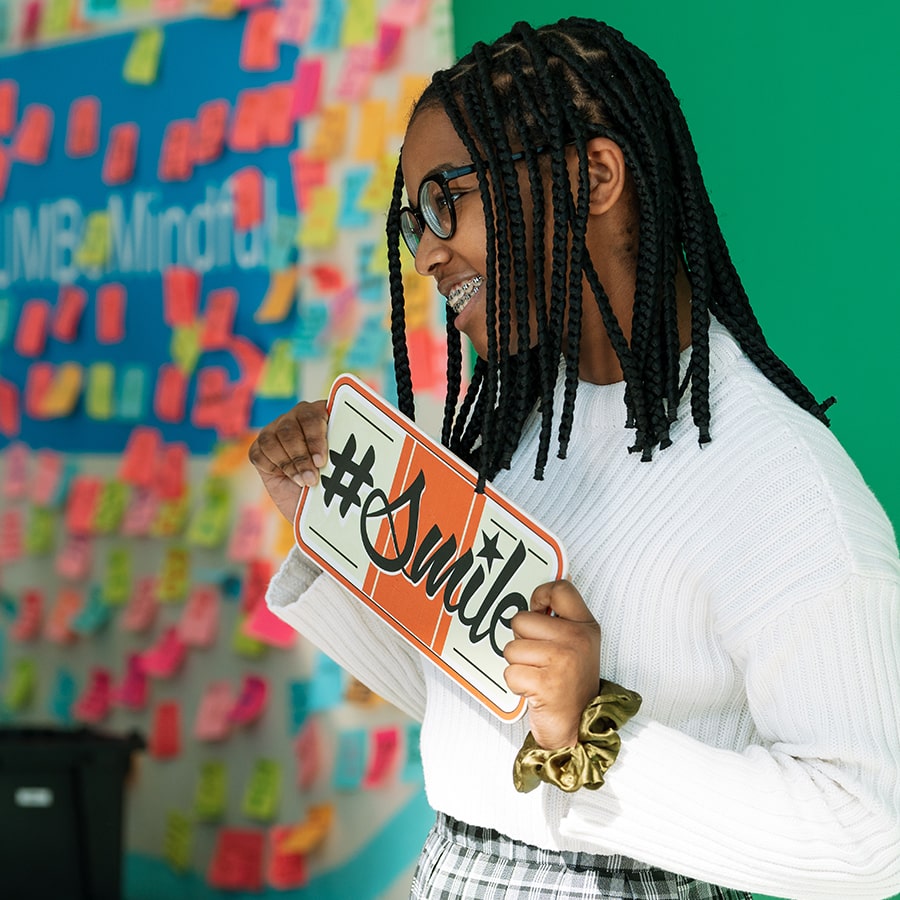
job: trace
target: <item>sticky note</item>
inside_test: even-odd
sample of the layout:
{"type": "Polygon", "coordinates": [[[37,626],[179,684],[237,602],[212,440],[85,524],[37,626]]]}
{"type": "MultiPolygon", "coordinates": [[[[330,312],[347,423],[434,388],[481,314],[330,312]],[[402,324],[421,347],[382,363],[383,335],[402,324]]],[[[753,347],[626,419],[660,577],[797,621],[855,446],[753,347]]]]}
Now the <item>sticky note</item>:
{"type": "Polygon", "coordinates": [[[292,83],[272,84],[262,92],[264,110],[261,126],[261,142],[267,147],[282,147],[296,144],[296,117],[293,113],[294,89],[292,83]]]}
{"type": "Polygon", "coordinates": [[[258,602],[253,610],[249,612],[243,623],[244,633],[268,645],[283,648],[291,647],[297,642],[298,634],[290,625],[271,612],[265,602],[258,602]]]}
{"type": "Polygon", "coordinates": [[[187,538],[192,545],[211,549],[222,545],[227,537],[232,507],[230,486],[226,479],[209,476],[204,486],[202,500],[190,521],[187,538]]]}
{"type": "Polygon", "coordinates": [[[220,418],[223,407],[228,398],[228,378],[225,368],[216,366],[210,366],[200,369],[197,373],[196,389],[191,417],[192,424],[196,427],[213,427],[220,418]]]}
{"type": "Polygon", "coordinates": [[[57,574],[72,581],[84,580],[90,573],[92,562],[92,542],[88,536],[76,535],[69,535],[56,558],[55,567],[57,574]]]}
{"type": "Polygon", "coordinates": [[[360,326],[359,333],[347,353],[345,362],[351,370],[362,370],[376,368],[391,359],[390,338],[388,330],[383,327],[383,316],[377,315],[365,318],[360,326]]]}
{"type": "Polygon", "coordinates": [[[110,670],[103,666],[92,666],[90,671],[87,683],[72,707],[72,715],[80,721],[92,724],[96,724],[104,720],[109,714],[112,704],[112,678],[110,670]]]}
{"type": "Polygon", "coordinates": [[[257,759],[242,798],[242,813],[246,818],[261,822],[271,822],[275,817],[278,810],[278,800],[281,784],[281,767],[277,761],[269,759],[257,759]]]}
{"type": "Polygon", "coordinates": [[[185,527],[189,511],[189,495],[186,493],[178,498],[163,500],[159,504],[157,514],[150,531],[151,536],[158,537],[174,536],[182,533],[185,527]]]}
{"type": "Polygon", "coordinates": [[[276,272],[271,272],[268,291],[254,314],[254,321],[264,323],[284,322],[296,301],[297,292],[298,270],[293,266],[276,272]]]}
{"type": "Polygon", "coordinates": [[[79,266],[90,268],[101,268],[109,258],[110,250],[110,221],[108,212],[104,210],[96,210],[89,213],[84,228],[81,245],[75,250],[75,259],[79,266]]]}
{"type": "Polygon", "coordinates": [[[214,850],[207,873],[207,881],[211,887],[227,890],[261,891],[263,883],[262,877],[265,842],[264,834],[260,831],[248,829],[222,828],[218,833],[214,850]]]}
{"type": "Polygon", "coordinates": [[[278,19],[278,11],[272,7],[251,10],[248,14],[243,34],[239,60],[240,67],[246,71],[272,71],[278,67],[279,57],[279,48],[275,31],[278,19]]]}
{"type": "Polygon", "coordinates": [[[404,134],[416,101],[429,83],[430,79],[426,76],[407,74],[401,78],[399,91],[392,119],[391,130],[394,134],[404,134]]]}
{"type": "Polygon", "coordinates": [[[118,471],[119,478],[129,484],[146,487],[152,483],[153,475],[153,468],[157,454],[162,444],[161,436],[158,429],[147,426],[138,426],[132,429],[120,460],[118,471]]]}
{"type": "Polygon", "coordinates": [[[163,858],[170,867],[177,872],[186,872],[190,870],[193,840],[193,824],[190,817],[179,811],[170,810],[166,817],[166,825],[163,846],[163,858]]]}
{"type": "Polygon", "coordinates": [[[225,816],[227,797],[227,770],[223,760],[207,760],[201,764],[199,777],[194,799],[194,813],[199,820],[205,822],[213,822],[221,820],[225,816]]]}
{"type": "Polygon", "coordinates": [[[10,499],[22,499],[27,495],[29,483],[30,451],[28,445],[21,442],[16,442],[6,447],[4,453],[5,469],[3,483],[3,495],[10,499]]]}
{"type": "Polygon", "coordinates": [[[375,60],[375,49],[373,44],[361,44],[348,47],[343,54],[343,63],[335,90],[335,95],[339,100],[356,103],[360,101],[367,95],[373,75],[375,60]]]}
{"type": "Polygon", "coordinates": [[[230,714],[236,702],[236,695],[230,683],[224,680],[217,680],[209,683],[205,688],[199,703],[194,725],[194,737],[199,741],[214,742],[223,740],[230,735],[233,725],[230,718],[230,714]]]}
{"type": "Polygon", "coordinates": [[[140,653],[130,653],[126,660],[126,668],[121,684],[113,689],[113,703],[124,708],[134,711],[144,711],[149,698],[149,681],[141,660],[140,653]]]}
{"type": "Polygon", "coordinates": [[[121,629],[126,632],[139,633],[148,629],[154,623],[158,609],[156,598],[156,579],[152,575],[138,578],[131,597],[119,620],[121,629]]]}
{"type": "Polygon", "coordinates": [[[118,528],[128,504],[130,489],[128,485],[116,479],[110,479],[104,483],[95,509],[92,526],[92,533],[98,535],[109,535],[114,533],[118,528]]]}
{"type": "Polygon", "coordinates": [[[131,593],[132,571],[132,563],[130,551],[124,547],[115,547],[110,549],[107,559],[106,568],[103,584],[103,600],[110,605],[123,605],[129,598],[131,593]]]}
{"type": "Polygon", "coordinates": [[[138,124],[133,122],[115,124],[109,132],[102,170],[102,181],[107,185],[112,186],[125,184],[131,181],[134,176],[140,133],[138,124]]]}
{"type": "Polygon", "coordinates": [[[287,685],[288,715],[289,734],[297,733],[305,724],[309,715],[309,685],[307,681],[289,681],[287,685]]]}
{"type": "Polygon", "coordinates": [[[53,364],[42,362],[34,362],[27,371],[25,390],[25,412],[27,416],[36,419],[44,419],[43,405],[45,396],[52,386],[55,370],[53,364]]]}
{"type": "Polygon", "coordinates": [[[17,161],[32,165],[43,165],[47,160],[53,129],[53,112],[51,108],[42,104],[33,103],[26,106],[20,123],[15,133],[11,150],[12,158],[17,161]]]}
{"type": "MultiPolygon", "coordinates": [[[[59,489],[61,485],[64,460],[62,454],[52,450],[43,449],[37,452],[34,458],[34,473],[30,490],[30,498],[35,507],[47,507],[55,505],[59,500],[59,489]]],[[[9,464],[9,449],[7,449],[7,471],[9,464]]]]}
{"type": "Polygon", "coordinates": [[[192,326],[197,319],[201,279],[200,272],[184,266],[170,266],[163,272],[163,317],[165,324],[171,328],[178,326],[192,326]]]}
{"type": "Polygon", "coordinates": [[[161,447],[157,454],[157,460],[153,480],[157,495],[166,499],[179,499],[184,495],[187,488],[187,469],[189,458],[189,451],[185,444],[178,442],[161,447]]]}
{"type": "Polygon", "coordinates": [[[77,16],[75,5],[75,0],[46,0],[40,23],[40,34],[42,39],[58,38],[67,34],[72,30],[77,16]]]}
{"type": "Polygon", "coordinates": [[[304,854],[297,852],[292,852],[281,849],[285,839],[289,837],[292,830],[291,826],[275,826],[270,829],[269,836],[269,850],[266,871],[266,880],[269,885],[278,890],[287,890],[300,888],[308,882],[307,864],[304,854]]]}
{"type": "Polygon", "coordinates": [[[266,102],[263,90],[244,89],[238,93],[235,109],[228,138],[228,143],[231,149],[237,152],[256,152],[262,149],[265,130],[263,120],[266,102]]]}
{"type": "Polygon", "coordinates": [[[399,758],[400,742],[399,730],[395,725],[376,729],[371,732],[367,766],[363,779],[362,784],[365,789],[375,789],[383,786],[391,780],[395,774],[399,758]]]}
{"type": "Polygon", "coordinates": [[[99,143],[100,107],[100,99],[94,96],[82,96],[74,99],[70,104],[68,118],[66,136],[66,154],[73,158],[78,158],[90,156],[97,152],[99,143]]]}
{"type": "Polygon", "coordinates": [[[209,647],[214,643],[218,631],[219,619],[219,596],[216,588],[208,584],[199,584],[192,587],[181,617],[178,623],[178,634],[183,643],[188,646],[201,647],[209,647]]]}
{"type": "Polygon", "coordinates": [[[338,741],[333,778],[333,786],[338,790],[356,790],[361,786],[365,772],[367,756],[367,739],[366,732],[362,729],[350,729],[341,731],[338,736],[338,741]]]}
{"type": "Polygon", "coordinates": [[[239,511],[228,545],[227,556],[229,560],[236,562],[248,562],[259,555],[262,544],[266,522],[266,515],[262,508],[255,504],[245,504],[239,511]]]}
{"type": "Polygon", "coordinates": [[[122,420],[135,422],[144,420],[146,411],[148,375],[147,368],[142,365],[126,365],[121,370],[115,402],[116,416],[122,420]]]}
{"type": "Polygon", "coordinates": [[[264,189],[262,172],[257,168],[252,166],[239,169],[231,175],[231,186],[234,211],[234,226],[236,230],[248,230],[261,223],[264,218],[264,189]]]}
{"type": "Polygon", "coordinates": [[[187,648],[178,635],[177,627],[173,625],[165,628],[163,632],[155,643],[140,654],[140,662],[142,670],[149,676],[156,678],[168,678],[175,674],[181,667],[185,659],[187,648]]]}
{"type": "Polygon", "coordinates": [[[15,129],[17,117],[19,88],[17,81],[10,79],[0,79],[0,137],[9,137],[15,129]]]}
{"type": "Polygon", "coordinates": [[[158,165],[158,178],[162,181],[188,181],[193,173],[193,157],[192,138],[194,126],[191,120],[173,120],[168,123],[163,138],[158,165]]]}
{"type": "Polygon", "coordinates": [[[324,160],[336,159],[343,155],[347,137],[349,114],[349,107],[344,103],[334,103],[322,108],[320,119],[307,151],[308,155],[312,158],[324,160]]]}
{"type": "Polygon", "coordinates": [[[315,804],[310,807],[304,820],[298,824],[284,826],[277,840],[277,850],[284,853],[308,854],[317,849],[324,841],[334,822],[334,808],[332,804],[315,804]]]}
{"type": "Polygon", "coordinates": [[[182,422],[185,417],[186,401],[188,385],[188,375],[176,365],[170,364],[163,364],[159,368],[155,385],[153,407],[155,416],[162,422],[173,423],[182,422]]]}
{"type": "Polygon", "coordinates": [[[136,33],[126,58],[123,70],[123,77],[124,81],[131,84],[146,85],[152,84],[156,81],[161,53],[164,41],[164,31],[158,27],[148,27],[141,29],[136,33]]]}
{"type": "Polygon", "coordinates": [[[27,554],[33,556],[45,556],[51,554],[55,548],[56,528],[56,514],[50,509],[38,506],[32,506],[29,511],[27,525],[24,538],[24,549],[27,554]]]}
{"type": "Polygon", "coordinates": [[[172,330],[170,345],[170,354],[175,365],[185,376],[189,376],[194,370],[201,353],[201,344],[202,324],[198,321],[187,325],[177,325],[172,330]]]}
{"type": "Polygon", "coordinates": [[[103,480],[99,477],[80,474],[72,479],[66,509],[66,527],[71,535],[86,536],[93,533],[94,523],[97,509],[103,489],[103,480]]]}
{"type": "Polygon", "coordinates": [[[181,725],[180,704],[174,700],[169,700],[158,703],[154,710],[150,735],[148,743],[148,752],[156,759],[169,759],[177,757],[181,751],[181,725]]]}
{"type": "Polygon", "coordinates": [[[328,167],[324,160],[313,158],[303,151],[290,152],[289,157],[295,200],[298,210],[307,210],[311,189],[325,184],[328,177],[328,167]]]}
{"type": "Polygon", "coordinates": [[[24,510],[20,508],[5,509],[0,515],[0,562],[10,562],[18,560],[23,556],[24,544],[23,540],[24,528],[24,510]]]}
{"type": "Polygon", "coordinates": [[[214,99],[203,104],[198,108],[195,126],[191,138],[191,152],[194,163],[198,165],[211,163],[220,158],[223,153],[228,123],[229,105],[225,99],[214,99]]]}
{"type": "Polygon", "coordinates": [[[376,40],[375,71],[380,72],[391,68],[396,62],[405,32],[403,26],[381,20],[378,24],[376,40]]]}
{"type": "Polygon", "coordinates": [[[278,214],[275,218],[275,225],[270,234],[269,249],[267,263],[270,270],[282,270],[295,267],[297,262],[297,252],[296,237],[299,223],[297,217],[292,215],[278,214]]]}
{"type": "Polygon", "coordinates": [[[203,325],[200,335],[200,349],[205,350],[226,349],[233,334],[234,319],[238,300],[236,289],[230,288],[223,288],[212,291],[207,295],[205,308],[203,316],[203,325]]]}
{"type": "Polygon", "coordinates": [[[73,720],[72,713],[72,708],[77,695],[77,684],[75,678],[70,671],[64,668],[58,668],[48,708],[51,715],[62,724],[67,725],[71,724],[73,720]]]}
{"type": "Polygon", "coordinates": [[[34,41],[37,36],[43,8],[42,0],[27,0],[23,11],[21,15],[21,21],[20,32],[22,43],[28,43],[34,41]]]}
{"type": "Polygon", "coordinates": [[[81,636],[91,636],[103,630],[111,619],[111,608],[103,601],[102,590],[98,584],[90,588],[84,601],[78,612],[72,619],[71,627],[74,632],[81,636]]]}
{"type": "Polygon", "coordinates": [[[302,46],[307,43],[315,16],[317,4],[312,0],[286,0],[279,9],[279,18],[276,28],[276,36],[281,42],[296,46],[302,46]]]}
{"type": "Polygon", "coordinates": [[[335,243],[337,236],[337,220],[338,206],[340,201],[337,187],[328,185],[311,189],[309,205],[303,218],[297,241],[301,247],[309,249],[327,249],[335,243]]]}
{"type": "Polygon", "coordinates": [[[25,656],[16,660],[13,664],[6,683],[3,698],[6,707],[14,712],[21,712],[31,706],[37,689],[38,679],[38,671],[36,661],[25,656]]]}
{"type": "Polygon", "coordinates": [[[367,187],[358,201],[358,208],[374,212],[382,212],[389,207],[391,201],[397,163],[396,157],[390,154],[385,154],[376,161],[375,167],[367,187]]]}
{"type": "Polygon", "coordinates": [[[293,353],[298,360],[313,359],[321,357],[324,353],[320,340],[328,321],[328,308],[323,302],[305,304],[301,309],[298,319],[298,323],[292,336],[293,353]]]}
{"type": "Polygon", "coordinates": [[[381,11],[381,20],[407,28],[420,24],[428,4],[428,0],[393,0],[381,11]]]}
{"type": "Polygon", "coordinates": [[[162,564],[157,587],[157,600],[166,603],[181,601],[186,596],[190,570],[190,553],[185,547],[177,546],[170,546],[165,553],[162,564]]]}
{"type": "Polygon", "coordinates": [[[229,712],[229,721],[235,725],[247,725],[257,720],[264,714],[268,701],[268,681],[260,675],[249,674],[244,677],[238,697],[233,707],[229,712]]]}
{"type": "Polygon", "coordinates": [[[71,285],[65,285],[60,287],[57,303],[53,313],[50,330],[54,339],[68,343],[75,341],[77,337],[82,315],[86,304],[87,298],[86,292],[81,288],[71,285]]]}
{"type": "Polygon", "coordinates": [[[292,82],[292,96],[291,115],[296,119],[302,119],[312,114],[318,110],[321,91],[324,62],[321,57],[312,57],[300,56],[296,62],[292,82]]]}
{"type": "Polygon", "coordinates": [[[40,637],[44,610],[44,599],[43,592],[35,588],[25,590],[20,598],[16,618],[9,629],[10,638],[18,642],[30,642],[40,637]]]}
{"type": "Polygon", "coordinates": [[[332,659],[322,652],[318,652],[316,656],[315,671],[311,682],[310,699],[310,712],[316,712],[331,709],[340,704],[343,696],[344,682],[344,674],[340,667],[332,659]]]}
{"type": "Polygon", "coordinates": [[[367,167],[350,169],[345,172],[343,194],[339,216],[339,224],[342,229],[350,229],[367,227],[371,219],[371,213],[360,208],[358,204],[366,189],[372,174],[372,169],[367,167]]]}
{"type": "Polygon", "coordinates": [[[376,34],[377,12],[375,0],[347,0],[346,9],[341,36],[341,45],[351,50],[355,49],[355,45],[370,45],[374,42],[376,34]]]}
{"type": "Polygon", "coordinates": [[[85,413],[89,418],[99,421],[106,421],[112,418],[114,411],[114,404],[115,370],[111,363],[105,362],[96,362],[88,366],[85,393],[85,413]]]}
{"type": "Polygon", "coordinates": [[[385,155],[387,136],[387,101],[380,99],[371,99],[365,101],[361,106],[357,137],[354,149],[354,157],[356,161],[375,163],[385,155]]]}
{"type": "Polygon", "coordinates": [[[41,356],[45,350],[49,328],[51,310],[49,302],[40,298],[34,298],[25,301],[22,307],[15,339],[15,349],[18,356],[33,357],[41,356]]]}
{"type": "Polygon", "coordinates": [[[148,536],[159,513],[160,499],[155,492],[145,488],[137,487],[131,491],[129,500],[120,529],[122,535],[130,537],[148,536]]]}
{"type": "Polygon", "coordinates": [[[96,295],[96,333],[97,341],[102,344],[112,344],[121,342],[125,336],[125,321],[127,296],[124,286],[118,283],[107,283],[99,286],[96,295]]]}
{"type": "Polygon", "coordinates": [[[343,0],[320,0],[319,15],[309,39],[308,46],[310,50],[334,50],[338,48],[342,31],[345,10],[343,0]]]}

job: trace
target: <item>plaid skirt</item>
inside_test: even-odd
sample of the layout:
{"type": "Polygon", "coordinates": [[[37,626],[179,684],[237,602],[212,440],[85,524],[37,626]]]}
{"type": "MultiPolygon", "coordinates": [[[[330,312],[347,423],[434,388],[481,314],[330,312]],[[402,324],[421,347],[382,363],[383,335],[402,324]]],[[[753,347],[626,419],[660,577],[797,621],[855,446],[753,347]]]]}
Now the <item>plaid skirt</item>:
{"type": "Polygon", "coordinates": [[[633,898],[637,900],[750,900],[751,894],[719,887],[655,868],[620,855],[604,856],[575,852],[545,850],[509,838],[494,830],[467,825],[439,812],[436,821],[428,835],[413,878],[410,900],[597,900],[601,898],[633,898]]]}

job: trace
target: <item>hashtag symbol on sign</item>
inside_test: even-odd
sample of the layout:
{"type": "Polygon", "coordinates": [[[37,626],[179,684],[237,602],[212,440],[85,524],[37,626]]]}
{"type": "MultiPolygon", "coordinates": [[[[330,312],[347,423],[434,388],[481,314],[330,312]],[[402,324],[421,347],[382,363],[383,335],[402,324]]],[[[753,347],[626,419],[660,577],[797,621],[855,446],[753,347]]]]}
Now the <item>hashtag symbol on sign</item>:
{"type": "Polygon", "coordinates": [[[330,451],[329,455],[334,467],[331,475],[322,475],[321,480],[324,491],[324,503],[327,508],[335,496],[339,496],[341,500],[339,511],[342,518],[346,516],[353,505],[362,506],[359,493],[363,485],[374,486],[371,471],[375,458],[374,448],[370,446],[359,463],[354,458],[357,448],[355,435],[350,434],[342,452],[330,451]],[[349,480],[345,483],[345,476],[349,476],[349,480]]]}

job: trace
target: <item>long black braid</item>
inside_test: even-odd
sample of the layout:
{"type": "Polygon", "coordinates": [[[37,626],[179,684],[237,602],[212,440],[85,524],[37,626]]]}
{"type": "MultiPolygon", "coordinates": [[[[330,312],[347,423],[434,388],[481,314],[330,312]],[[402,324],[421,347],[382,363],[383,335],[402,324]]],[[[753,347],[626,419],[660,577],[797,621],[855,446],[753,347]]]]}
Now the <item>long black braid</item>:
{"type": "MultiPolygon", "coordinates": [[[[488,336],[487,359],[477,361],[467,392],[460,403],[462,351],[448,306],[448,386],[441,441],[477,467],[482,483],[510,464],[528,413],[540,402],[541,430],[534,477],[541,478],[549,455],[559,354],[565,355],[565,387],[558,439],[558,455],[564,458],[572,426],[578,380],[583,284],[587,282],[623,372],[628,426],[635,429],[633,449],[648,461],[654,449],[670,446],[669,429],[689,381],[691,413],[702,444],[710,439],[709,380],[709,329],[711,314],[721,321],[765,376],[795,402],[828,425],[826,411],[834,399],[820,403],[768,346],[733,264],[703,182],[692,138],[670,83],[655,62],[614,29],[593,19],[570,18],[535,30],[524,22],[490,45],[479,43],[453,67],[436,73],[415,108],[444,110],[473,160],[485,214],[487,242],[485,293],[488,336]],[[630,340],[626,340],[585,246],[588,211],[587,142],[594,136],[607,136],[621,148],[635,188],[638,246],[630,340]],[[680,379],[680,346],[676,307],[676,272],[683,267],[691,286],[691,353],[687,375],[680,379]],[[529,241],[513,154],[522,151],[528,176],[532,221],[529,241]],[[567,160],[570,146],[578,155],[578,186],[573,197],[567,160]],[[536,346],[529,349],[530,315],[537,317],[536,346]],[[518,346],[508,349],[514,320],[518,346]],[[548,212],[551,226],[549,253],[546,245],[548,212]],[[532,260],[532,283],[524,261],[532,260]]],[[[414,409],[407,348],[400,259],[399,210],[403,197],[399,167],[387,227],[395,370],[400,409],[412,417],[414,409]]]]}

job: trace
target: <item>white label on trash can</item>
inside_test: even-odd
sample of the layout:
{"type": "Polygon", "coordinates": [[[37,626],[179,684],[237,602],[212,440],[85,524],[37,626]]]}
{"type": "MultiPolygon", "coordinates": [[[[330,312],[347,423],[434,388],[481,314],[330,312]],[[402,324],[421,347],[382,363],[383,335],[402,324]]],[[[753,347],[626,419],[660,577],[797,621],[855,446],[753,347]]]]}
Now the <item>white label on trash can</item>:
{"type": "Polygon", "coordinates": [[[51,789],[44,787],[21,787],[16,790],[15,795],[15,802],[19,807],[34,808],[44,808],[52,806],[53,802],[53,793],[51,789]]]}

